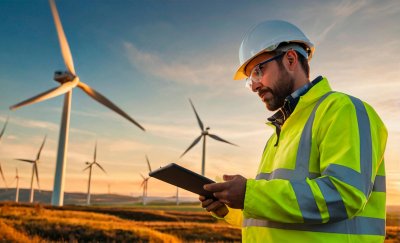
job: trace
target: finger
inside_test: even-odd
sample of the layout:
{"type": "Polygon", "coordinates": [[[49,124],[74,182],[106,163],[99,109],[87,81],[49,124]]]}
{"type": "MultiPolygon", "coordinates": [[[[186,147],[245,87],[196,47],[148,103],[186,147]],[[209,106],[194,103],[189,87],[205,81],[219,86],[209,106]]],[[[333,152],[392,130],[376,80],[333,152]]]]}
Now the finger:
{"type": "Polygon", "coordinates": [[[205,196],[201,196],[200,194],[199,199],[201,201],[203,201],[207,198],[205,196]]]}
{"type": "Polygon", "coordinates": [[[221,182],[223,183],[213,183],[204,185],[203,188],[208,191],[215,192],[221,191],[225,189],[226,189],[227,185],[226,182],[221,182]]]}
{"type": "Polygon", "coordinates": [[[211,199],[207,199],[203,201],[202,200],[202,204],[201,202],[203,208],[205,208],[209,206],[209,205],[213,203],[213,200],[211,199]]]}
{"type": "Polygon", "coordinates": [[[223,175],[223,180],[225,181],[229,181],[234,179],[237,175],[223,175]]]}
{"type": "Polygon", "coordinates": [[[213,202],[208,206],[206,208],[207,211],[209,212],[218,211],[216,210],[223,206],[225,205],[223,204],[222,203],[218,201],[215,201],[213,202]]]}

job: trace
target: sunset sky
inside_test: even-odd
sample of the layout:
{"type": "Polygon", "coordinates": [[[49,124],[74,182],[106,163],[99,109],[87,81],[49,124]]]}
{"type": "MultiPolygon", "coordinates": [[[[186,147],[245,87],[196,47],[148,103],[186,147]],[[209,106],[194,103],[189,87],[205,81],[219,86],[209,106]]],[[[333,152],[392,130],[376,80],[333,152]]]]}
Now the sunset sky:
{"type": "MultiPolygon", "coordinates": [[[[107,193],[109,185],[111,192],[137,196],[141,194],[139,173],[148,174],[145,155],[149,157],[153,169],[174,162],[201,173],[201,142],[181,159],[178,158],[201,132],[188,99],[192,100],[205,126],[210,126],[210,132],[238,145],[238,147],[207,139],[206,176],[215,179],[223,174],[240,174],[249,178],[255,177],[262,150],[273,130],[265,125],[266,118],[272,115],[258,97],[244,87],[244,82],[231,80],[238,65],[238,49],[244,35],[249,28],[266,19],[281,19],[294,23],[315,43],[316,49],[311,65],[311,78],[322,75],[328,78],[333,89],[359,97],[373,106],[386,124],[389,134],[385,157],[387,176],[388,204],[400,203],[400,97],[400,2],[395,0],[325,1],[236,1],[228,0],[182,1],[141,1],[71,0],[56,2],[65,33],[70,46],[77,74],[81,80],[111,100],[147,129],[146,133],[92,99],[79,89],[73,90],[71,121],[65,192],[86,192],[88,173],[83,171],[86,161],[92,161],[95,141],[99,143],[97,157],[107,174],[94,167],[92,178],[92,192],[107,193]]],[[[45,135],[48,135],[39,166],[41,189],[52,190],[63,96],[11,111],[7,107],[57,86],[53,79],[53,71],[65,69],[48,1],[4,0],[0,2],[0,73],[0,130],[8,115],[10,119],[5,135],[0,142],[0,162],[10,185],[15,175],[15,168],[20,169],[20,187],[30,187],[31,164],[15,161],[14,158],[34,159],[45,135]]],[[[148,196],[173,196],[176,188],[150,178],[148,196]]],[[[187,192],[181,193],[186,196],[195,196],[187,192]]],[[[5,184],[0,180],[0,188],[5,184]]]]}

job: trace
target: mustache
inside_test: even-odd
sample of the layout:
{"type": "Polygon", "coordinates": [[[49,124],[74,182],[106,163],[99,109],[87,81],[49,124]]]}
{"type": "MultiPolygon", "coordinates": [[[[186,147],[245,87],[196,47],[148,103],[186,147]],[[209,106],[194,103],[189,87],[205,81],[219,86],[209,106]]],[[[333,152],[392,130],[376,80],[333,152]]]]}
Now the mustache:
{"type": "Polygon", "coordinates": [[[272,93],[272,94],[274,93],[272,89],[268,87],[264,87],[262,88],[257,91],[259,96],[262,97],[262,95],[268,92],[272,93]]]}

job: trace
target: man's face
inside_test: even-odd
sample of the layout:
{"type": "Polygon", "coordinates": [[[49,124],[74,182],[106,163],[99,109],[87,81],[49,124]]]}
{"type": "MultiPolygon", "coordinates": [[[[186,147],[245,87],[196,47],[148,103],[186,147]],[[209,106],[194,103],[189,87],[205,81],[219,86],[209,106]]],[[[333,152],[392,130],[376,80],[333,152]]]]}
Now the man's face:
{"type": "MultiPolygon", "coordinates": [[[[275,60],[271,62],[267,63],[261,67],[262,76],[259,82],[253,82],[251,87],[253,92],[257,92],[262,101],[265,103],[268,110],[273,111],[278,109],[283,106],[285,98],[293,92],[294,82],[294,78],[289,74],[284,65],[275,60]]],[[[257,65],[262,62],[268,59],[273,57],[273,55],[269,53],[265,53],[260,55],[255,58],[247,65],[246,70],[246,74],[249,75],[251,71],[257,65]]],[[[285,54],[282,59],[286,58],[285,54]]]]}

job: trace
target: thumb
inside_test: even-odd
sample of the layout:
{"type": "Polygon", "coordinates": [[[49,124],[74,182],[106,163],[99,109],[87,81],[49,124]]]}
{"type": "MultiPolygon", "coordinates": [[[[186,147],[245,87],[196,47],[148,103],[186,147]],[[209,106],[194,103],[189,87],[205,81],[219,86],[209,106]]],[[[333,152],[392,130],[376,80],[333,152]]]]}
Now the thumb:
{"type": "Polygon", "coordinates": [[[235,175],[223,175],[223,179],[224,181],[228,181],[232,180],[237,176],[235,175]]]}

